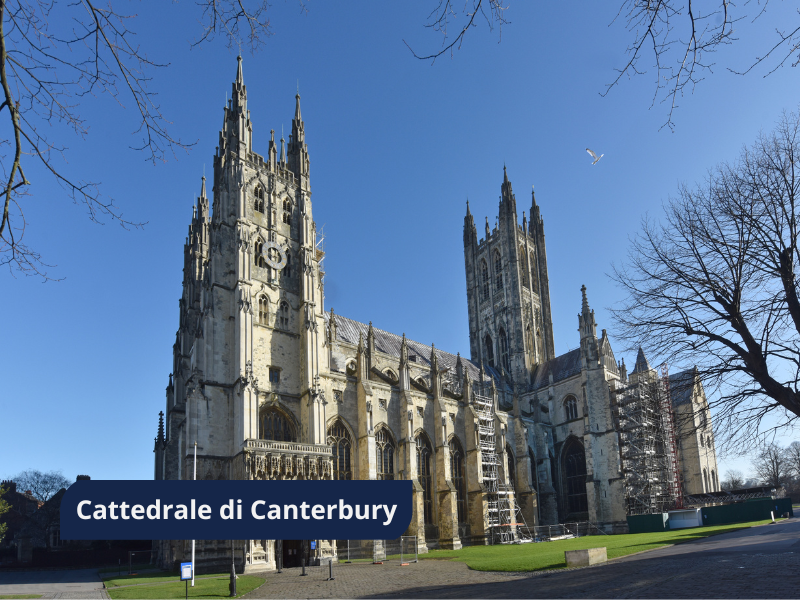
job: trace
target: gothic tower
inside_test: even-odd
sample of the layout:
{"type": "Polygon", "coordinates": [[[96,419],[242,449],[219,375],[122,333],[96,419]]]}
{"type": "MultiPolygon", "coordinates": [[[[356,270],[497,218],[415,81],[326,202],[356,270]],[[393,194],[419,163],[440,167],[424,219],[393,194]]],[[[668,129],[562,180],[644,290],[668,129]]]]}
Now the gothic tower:
{"type": "Polygon", "coordinates": [[[527,385],[535,366],[555,357],[554,351],[543,221],[533,192],[530,229],[524,212],[521,226],[518,222],[515,196],[504,166],[504,179],[502,183],[497,226],[491,231],[487,217],[484,239],[478,240],[476,227],[468,203],[464,227],[464,245],[468,303],[471,358],[494,368],[515,384],[527,385]]]}

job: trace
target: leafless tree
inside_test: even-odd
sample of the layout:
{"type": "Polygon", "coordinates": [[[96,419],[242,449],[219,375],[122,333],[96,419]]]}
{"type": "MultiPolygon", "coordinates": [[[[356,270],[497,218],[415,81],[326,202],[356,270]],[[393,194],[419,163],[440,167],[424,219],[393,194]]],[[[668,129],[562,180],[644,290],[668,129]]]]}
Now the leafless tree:
{"type": "Polygon", "coordinates": [[[695,365],[712,409],[716,409],[716,428],[727,449],[741,449],[795,423],[800,415],[800,300],[798,296],[800,205],[800,117],[797,113],[784,116],[772,134],[764,134],[732,164],[721,164],[708,174],[706,182],[694,188],[681,185],[678,196],[667,203],[663,222],[645,218],[642,232],[633,239],[627,264],[614,267],[612,276],[628,296],[614,312],[622,336],[632,350],[640,345],[670,365],[695,365]]]}
{"type": "MultiPolygon", "coordinates": [[[[134,15],[117,12],[109,1],[99,5],[92,0],[0,0],[0,122],[5,119],[6,126],[0,134],[0,147],[6,151],[0,157],[0,201],[3,205],[0,220],[0,265],[7,266],[11,272],[50,278],[42,256],[25,242],[26,227],[25,206],[36,194],[35,182],[29,176],[35,163],[59,184],[68,198],[85,207],[91,221],[101,222],[105,217],[125,227],[141,227],[143,223],[127,220],[111,198],[103,194],[97,181],[87,175],[74,172],[67,164],[67,141],[71,136],[84,137],[89,133],[89,121],[81,112],[81,101],[88,96],[108,95],[122,107],[131,106],[137,121],[132,148],[144,152],[148,160],[157,163],[192,146],[170,132],[170,122],[162,113],[156,100],[157,92],[151,87],[153,70],[169,66],[166,62],[155,60],[137,43],[133,29],[134,15]]],[[[254,52],[271,33],[266,0],[199,0],[186,5],[199,13],[201,30],[194,44],[200,44],[221,36],[229,45],[242,44],[254,52]]]]}
{"type": "MultiPolygon", "coordinates": [[[[625,52],[625,63],[603,93],[607,94],[625,79],[651,72],[654,82],[653,104],[661,102],[668,106],[665,125],[673,129],[673,114],[685,92],[691,93],[699,82],[712,73],[715,65],[711,58],[720,49],[737,41],[733,25],[748,20],[767,20],[769,0],[754,2],[747,0],[737,6],[729,0],[712,0],[701,3],[695,0],[624,0],[611,21],[625,26],[630,40],[625,52]]],[[[460,48],[468,31],[479,23],[486,22],[491,29],[507,24],[505,12],[508,7],[498,0],[465,0],[463,7],[451,0],[438,0],[437,5],[430,14],[426,26],[443,35],[442,48],[436,52],[420,54],[409,47],[416,58],[432,60],[460,48]],[[456,31],[455,37],[450,36],[451,28],[456,31]],[[476,22],[477,15],[483,17],[476,22]]],[[[743,75],[763,67],[766,76],[785,65],[798,66],[800,62],[800,18],[791,23],[775,22],[775,36],[764,45],[759,55],[740,68],[728,67],[729,71],[743,75]]]]}
{"type": "Polygon", "coordinates": [[[739,470],[728,470],[725,475],[725,479],[721,483],[721,489],[725,490],[743,489],[745,480],[744,476],[739,470]]]}
{"type": "Polygon", "coordinates": [[[799,483],[800,481],[800,441],[793,441],[786,449],[786,458],[789,465],[789,471],[799,483]]]}
{"type": "Polygon", "coordinates": [[[764,445],[758,453],[753,463],[753,467],[756,474],[763,484],[770,487],[779,488],[788,482],[790,478],[789,465],[785,449],[774,443],[764,445]]]}
{"type": "Polygon", "coordinates": [[[46,502],[51,498],[62,488],[68,488],[71,482],[59,471],[42,472],[37,470],[27,470],[18,474],[12,479],[17,485],[17,490],[23,492],[30,491],[35,498],[42,502],[46,502]]]}

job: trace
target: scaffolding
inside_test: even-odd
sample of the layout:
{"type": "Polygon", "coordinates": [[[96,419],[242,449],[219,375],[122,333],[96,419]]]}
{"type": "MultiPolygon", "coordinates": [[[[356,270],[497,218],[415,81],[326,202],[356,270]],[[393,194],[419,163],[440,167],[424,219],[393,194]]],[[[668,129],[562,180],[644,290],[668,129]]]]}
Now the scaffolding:
{"type": "Polygon", "coordinates": [[[496,446],[494,405],[493,398],[475,394],[474,404],[479,420],[478,431],[482,465],[482,477],[486,490],[486,513],[485,517],[491,543],[521,543],[533,541],[516,500],[513,487],[500,482],[499,471],[500,460],[496,446]]]}
{"type": "Polygon", "coordinates": [[[616,390],[616,423],[619,436],[622,473],[625,481],[625,492],[627,515],[633,515],[661,513],[682,506],[680,481],[678,472],[677,451],[666,367],[662,367],[662,378],[651,371],[642,375],[630,386],[616,390]]]}

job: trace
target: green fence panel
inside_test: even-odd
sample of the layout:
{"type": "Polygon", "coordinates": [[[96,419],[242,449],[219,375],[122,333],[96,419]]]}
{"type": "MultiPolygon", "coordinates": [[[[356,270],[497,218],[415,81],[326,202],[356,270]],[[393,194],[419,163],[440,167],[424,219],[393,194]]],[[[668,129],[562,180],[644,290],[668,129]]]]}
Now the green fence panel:
{"type": "Polygon", "coordinates": [[[638,515],[627,516],[629,532],[633,534],[638,533],[659,532],[669,530],[668,513],[658,513],[660,514],[638,515]]]}

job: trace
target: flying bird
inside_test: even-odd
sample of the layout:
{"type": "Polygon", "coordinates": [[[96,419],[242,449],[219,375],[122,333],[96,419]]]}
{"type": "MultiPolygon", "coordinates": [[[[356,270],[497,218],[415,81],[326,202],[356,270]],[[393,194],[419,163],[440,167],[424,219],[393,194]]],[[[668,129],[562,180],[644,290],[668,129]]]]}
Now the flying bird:
{"type": "Polygon", "coordinates": [[[603,153],[599,156],[597,156],[592,150],[588,148],[586,148],[586,150],[591,156],[594,160],[592,164],[593,165],[597,163],[604,155],[603,153]]]}

